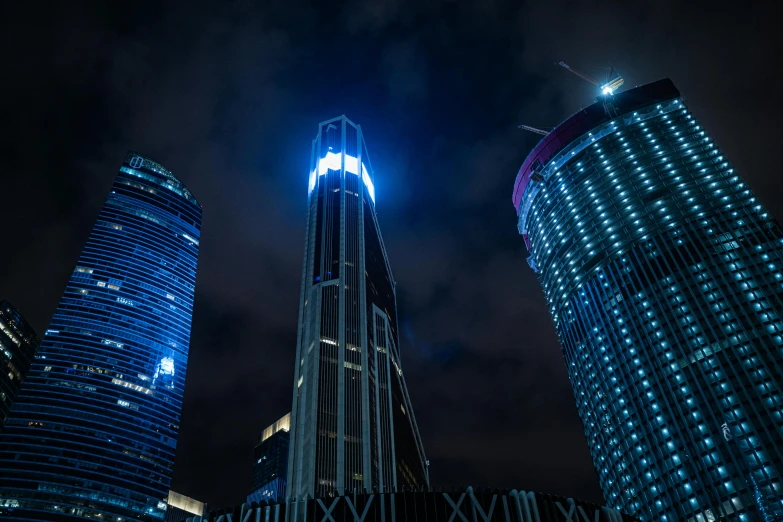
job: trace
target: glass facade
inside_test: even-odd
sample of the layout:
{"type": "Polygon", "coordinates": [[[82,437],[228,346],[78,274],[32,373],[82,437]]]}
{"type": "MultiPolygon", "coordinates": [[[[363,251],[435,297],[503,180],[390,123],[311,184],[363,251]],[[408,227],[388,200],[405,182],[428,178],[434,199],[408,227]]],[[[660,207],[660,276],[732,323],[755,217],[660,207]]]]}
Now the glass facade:
{"type": "Polygon", "coordinates": [[[20,389],[31,365],[40,341],[31,326],[27,323],[19,312],[7,301],[1,301],[0,306],[0,432],[2,432],[20,389]]]}
{"type": "Polygon", "coordinates": [[[288,464],[290,433],[290,412],[264,430],[259,442],[254,449],[253,473],[251,494],[247,497],[247,502],[274,501],[279,501],[285,498],[286,492],[286,481],[288,469],[288,464]]]}
{"type": "Polygon", "coordinates": [[[312,148],[309,190],[309,207],[302,281],[288,479],[288,495],[322,497],[365,488],[389,489],[403,485],[423,485],[427,483],[426,461],[402,371],[397,328],[395,285],[377,221],[372,167],[360,127],[343,116],[321,123],[312,148]]]}
{"type": "Polygon", "coordinates": [[[38,351],[5,432],[0,435],[0,507],[7,520],[163,520],[167,504],[179,426],[188,353],[200,233],[201,207],[180,181],[156,162],[130,151],[124,161],[78,261],[38,351]]]}
{"type": "Polygon", "coordinates": [[[686,107],[672,82],[663,80],[607,98],[573,116],[541,141],[524,163],[513,192],[521,230],[530,253],[529,263],[538,273],[560,341],[585,432],[606,500],[612,507],[650,521],[783,520],[783,273],[783,232],[686,107]]]}

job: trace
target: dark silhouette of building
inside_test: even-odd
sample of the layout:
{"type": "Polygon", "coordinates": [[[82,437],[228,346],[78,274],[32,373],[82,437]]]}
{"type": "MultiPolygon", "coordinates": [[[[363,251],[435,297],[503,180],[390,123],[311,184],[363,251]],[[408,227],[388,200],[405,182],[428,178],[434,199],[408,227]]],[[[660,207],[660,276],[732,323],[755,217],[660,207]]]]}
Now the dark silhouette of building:
{"type": "Polygon", "coordinates": [[[597,103],[573,115],[542,139],[520,168],[512,198],[518,213],[518,227],[530,253],[529,264],[538,274],[560,341],[593,459],[608,505],[650,521],[709,522],[719,520],[783,520],[783,270],[783,232],[686,107],[678,89],[667,79],[614,95],[601,96],[597,103]]]}
{"type": "Polygon", "coordinates": [[[27,323],[19,312],[7,301],[1,301],[0,306],[0,432],[2,432],[20,389],[31,365],[40,341],[31,326],[27,323]]]}
{"type": "Polygon", "coordinates": [[[0,441],[0,506],[9,511],[6,520],[162,520],[166,510],[179,429],[189,345],[202,210],[199,204],[180,181],[159,164],[131,151],[126,157],[61,298],[0,441]]]}
{"type": "Polygon", "coordinates": [[[263,431],[258,444],[254,447],[253,476],[253,482],[251,492],[247,498],[247,502],[278,501],[286,496],[286,481],[288,469],[290,417],[290,412],[263,431]]]}
{"type": "Polygon", "coordinates": [[[295,500],[290,498],[284,501],[253,503],[210,512],[201,517],[192,515],[179,520],[183,522],[225,522],[229,520],[246,520],[302,522],[309,521],[369,522],[436,522],[440,521],[483,522],[639,522],[636,518],[623,514],[616,510],[572,499],[526,491],[472,488],[448,490],[404,487],[383,493],[365,491],[336,496],[332,498],[295,500]]]}
{"type": "Polygon", "coordinates": [[[321,497],[365,488],[383,490],[402,485],[422,486],[427,484],[427,464],[403,374],[398,335],[395,285],[376,217],[373,172],[361,128],[343,116],[322,123],[313,142],[308,201],[308,215],[302,278],[298,336],[291,421],[291,441],[287,495],[321,497]]]}

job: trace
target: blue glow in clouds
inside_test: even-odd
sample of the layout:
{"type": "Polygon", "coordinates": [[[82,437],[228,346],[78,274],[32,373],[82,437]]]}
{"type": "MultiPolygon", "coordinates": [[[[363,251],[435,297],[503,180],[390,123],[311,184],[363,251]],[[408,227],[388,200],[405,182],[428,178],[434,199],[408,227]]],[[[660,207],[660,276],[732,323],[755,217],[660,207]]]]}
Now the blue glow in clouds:
{"type": "MultiPolygon", "coordinates": [[[[316,171],[318,176],[324,175],[330,170],[338,171],[341,170],[341,153],[328,152],[325,157],[320,159],[316,170],[312,171],[310,175],[309,186],[309,192],[312,192],[316,184],[316,171]]],[[[361,169],[361,178],[367,188],[371,200],[375,203],[375,193],[373,184],[366,166],[362,162],[361,169]]],[[[358,158],[346,154],[344,155],[345,163],[345,171],[352,174],[359,175],[359,162],[358,158]]]]}

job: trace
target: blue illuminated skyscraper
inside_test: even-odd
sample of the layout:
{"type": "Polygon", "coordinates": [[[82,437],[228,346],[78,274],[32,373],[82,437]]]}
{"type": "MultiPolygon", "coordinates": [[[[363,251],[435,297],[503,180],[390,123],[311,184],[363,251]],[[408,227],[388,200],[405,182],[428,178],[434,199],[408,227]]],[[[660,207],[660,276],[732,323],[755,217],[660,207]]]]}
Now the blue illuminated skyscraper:
{"type": "Polygon", "coordinates": [[[539,275],[558,335],[594,462],[608,505],[648,521],[685,522],[783,520],[783,246],[783,232],[688,110],[675,86],[667,79],[604,98],[569,118],[542,140],[525,161],[515,183],[513,201],[518,213],[518,227],[530,252],[529,264],[539,275]]]}
{"type": "Polygon", "coordinates": [[[403,375],[399,348],[395,285],[377,221],[372,167],[360,127],[343,116],[321,123],[312,148],[308,203],[309,208],[303,266],[288,475],[288,496],[321,497],[365,488],[389,491],[403,485],[424,485],[428,483],[425,457],[403,375]]]}
{"type": "Polygon", "coordinates": [[[0,437],[0,512],[5,520],[164,520],[178,435],[189,346],[202,211],[192,194],[165,167],[130,151],[122,165],[55,312],[4,433],[0,437]]]}

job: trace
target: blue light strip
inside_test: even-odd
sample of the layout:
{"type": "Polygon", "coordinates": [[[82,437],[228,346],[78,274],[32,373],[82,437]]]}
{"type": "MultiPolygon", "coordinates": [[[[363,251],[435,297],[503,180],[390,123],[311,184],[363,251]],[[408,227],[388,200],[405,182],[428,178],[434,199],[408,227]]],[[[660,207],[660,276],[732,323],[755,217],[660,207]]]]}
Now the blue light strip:
{"type": "MultiPolygon", "coordinates": [[[[320,159],[318,163],[317,169],[311,172],[309,184],[309,193],[315,188],[317,175],[320,176],[324,175],[330,170],[338,171],[341,170],[342,156],[340,153],[328,152],[325,157],[320,159]]],[[[374,204],[375,201],[375,192],[373,184],[368,171],[363,161],[361,167],[361,177],[374,204]]],[[[356,157],[344,154],[345,164],[345,171],[352,174],[359,175],[359,161],[356,157]]]]}

